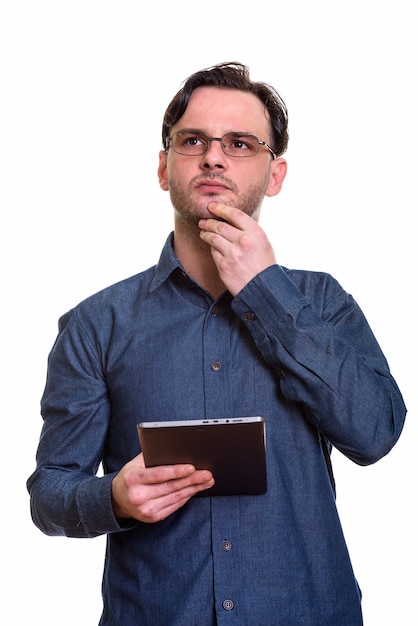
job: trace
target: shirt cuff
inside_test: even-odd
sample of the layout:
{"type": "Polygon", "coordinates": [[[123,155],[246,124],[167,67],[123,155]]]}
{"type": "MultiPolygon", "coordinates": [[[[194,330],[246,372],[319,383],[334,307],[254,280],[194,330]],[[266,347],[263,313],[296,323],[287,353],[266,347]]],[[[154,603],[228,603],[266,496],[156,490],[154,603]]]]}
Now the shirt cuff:
{"type": "Polygon", "coordinates": [[[82,483],[79,488],[77,494],[77,505],[80,517],[80,522],[87,536],[92,537],[104,534],[129,530],[135,527],[139,522],[133,519],[120,520],[115,517],[112,504],[111,491],[111,487],[112,481],[116,473],[112,473],[101,477],[94,477],[82,483]]]}

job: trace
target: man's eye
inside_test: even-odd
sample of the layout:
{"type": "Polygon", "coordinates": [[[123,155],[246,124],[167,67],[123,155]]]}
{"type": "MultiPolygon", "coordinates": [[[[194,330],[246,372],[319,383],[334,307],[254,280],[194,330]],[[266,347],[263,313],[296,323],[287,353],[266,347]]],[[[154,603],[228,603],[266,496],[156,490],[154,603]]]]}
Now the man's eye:
{"type": "Polygon", "coordinates": [[[189,136],[184,139],[184,144],[192,147],[201,145],[206,144],[205,140],[203,138],[196,136],[189,136]]]}
{"type": "Polygon", "coordinates": [[[257,150],[257,147],[254,142],[251,138],[241,138],[233,138],[228,142],[226,147],[230,150],[236,152],[245,151],[252,152],[257,150]]]}
{"type": "Polygon", "coordinates": [[[236,149],[244,149],[249,147],[247,143],[241,140],[236,140],[231,143],[232,147],[236,149]]]}

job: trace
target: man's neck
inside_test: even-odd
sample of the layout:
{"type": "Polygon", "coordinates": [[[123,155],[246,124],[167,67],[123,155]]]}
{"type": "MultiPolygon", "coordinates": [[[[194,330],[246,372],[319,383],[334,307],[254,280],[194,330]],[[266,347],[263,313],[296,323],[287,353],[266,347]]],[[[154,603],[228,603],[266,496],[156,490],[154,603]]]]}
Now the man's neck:
{"type": "Polygon", "coordinates": [[[211,294],[214,299],[218,298],[226,289],[223,283],[219,277],[218,271],[212,257],[210,247],[200,239],[200,230],[197,225],[193,228],[184,229],[176,225],[174,233],[174,247],[175,253],[185,270],[193,279],[198,284],[209,293],[211,294]]]}

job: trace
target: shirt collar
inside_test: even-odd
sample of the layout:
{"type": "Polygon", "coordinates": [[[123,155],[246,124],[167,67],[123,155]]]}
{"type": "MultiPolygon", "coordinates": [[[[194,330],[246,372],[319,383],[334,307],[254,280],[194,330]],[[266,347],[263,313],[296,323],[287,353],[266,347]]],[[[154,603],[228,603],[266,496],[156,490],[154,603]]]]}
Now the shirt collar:
{"type": "Polygon", "coordinates": [[[179,269],[184,272],[184,270],[181,264],[175,255],[173,246],[174,234],[172,231],[166,241],[161,253],[160,258],[155,268],[154,276],[150,288],[150,292],[154,291],[165,282],[170,275],[177,269],[179,269]]]}
{"type": "MultiPolygon", "coordinates": [[[[212,297],[197,284],[186,272],[181,263],[176,256],[174,250],[174,233],[171,232],[166,241],[161,253],[160,258],[155,268],[154,276],[151,283],[150,290],[151,293],[160,287],[171,275],[175,273],[174,279],[178,285],[180,281],[183,286],[183,295],[197,305],[202,306],[203,301],[205,306],[210,305],[213,301],[212,297]],[[189,288],[186,290],[186,284],[189,288]]],[[[229,306],[233,296],[228,292],[224,292],[217,301],[224,301],[227,306],[229,306]]]]}

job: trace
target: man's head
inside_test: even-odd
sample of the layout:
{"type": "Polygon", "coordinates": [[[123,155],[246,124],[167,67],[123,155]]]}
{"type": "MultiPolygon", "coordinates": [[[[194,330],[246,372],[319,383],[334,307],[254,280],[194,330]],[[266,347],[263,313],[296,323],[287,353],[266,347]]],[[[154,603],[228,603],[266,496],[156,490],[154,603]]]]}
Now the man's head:
{"type": "Polygon", "coordinates": [[[217,65],[194,73],[184,82],[182,87],[174,97],[165,112],[162,129],[162,136],[163,148],[167,149],[167,139],[170,135],[172,128],[183,115],[186,109],[193,91],[199,87],[215,87],[229,89],[233,89],[250,93],[256,96],[263,104],[271,125],[271,135],[269,139],[269,144],[277,158],[286,151],[288,143],[288,117],[286,105],[275,89],[266,83],[260,82],[254,82],[250,80],[249,71],[246,66],[236,62],[217,65]]]}
{"type": "Polygon", "coordinates": [[[184,86],[171,102],[164,117],[163,132],[164,148],[160,151],[158,173],[160,186],[163,190],[168,191],[175,211],[176,224],[189,224],[195,227],[199,219],[210,215],[207,203],[214,201],[234,206],[257,219],[263,198],[279,194],[286,172],[286,161],[280,156],[287,147],[287,112],[283,102],[276,92],[265,84],[250,82],[247,67],[235,63],[220,65],[197,73],[187,80],[184,86]]]}

